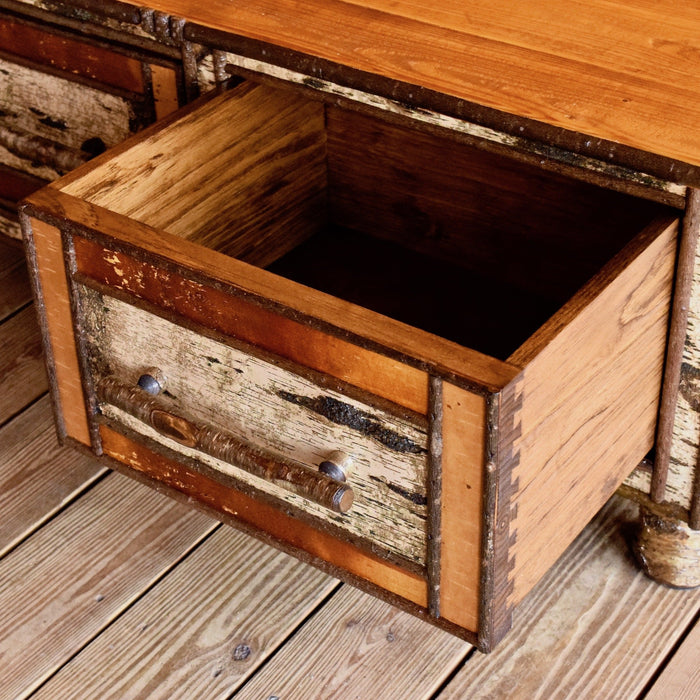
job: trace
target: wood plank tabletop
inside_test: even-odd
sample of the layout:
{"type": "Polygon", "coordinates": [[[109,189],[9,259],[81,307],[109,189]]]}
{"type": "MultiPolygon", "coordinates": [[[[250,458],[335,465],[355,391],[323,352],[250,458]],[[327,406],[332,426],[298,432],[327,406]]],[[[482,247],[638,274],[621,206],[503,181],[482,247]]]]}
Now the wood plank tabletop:
{"type": "MultiPolygon", "coordinates": [[[[466,111],[481,120],[494,120],[513,134],[543,136],[539,124],[555,128],[544,136],[550,143],[575,144],[576,150],[614,161],[625,158],[616,145],[700,167],[700,140],[695,132],[700,119],[700,7],[695,3],[676,3],[669,0],[564,0],[554,3],[543,0],[514,3],[503,0],[287,0],[253,0],[233,7],[228,0],[215,0],[205,3],[188,0],[150,0],[148,6],[229,35],[268,44],[267,57],[312,68],[317,78],[333,77],[333,65],[351,69],[340,73],[341,81],[354,87],[371,87],[421,106],[426,91],[462,100],[466,111]],[[287,54],[271,50],[272,46],[281,47],[287,54]],[[397,85],[413,86],[399,91],[397,85]]],[[[687,168],[674,168],[679,182],[687,175],[687,168]]],[[[250,44],[238,42],[244,51],[252,51],[250,44]]]]}

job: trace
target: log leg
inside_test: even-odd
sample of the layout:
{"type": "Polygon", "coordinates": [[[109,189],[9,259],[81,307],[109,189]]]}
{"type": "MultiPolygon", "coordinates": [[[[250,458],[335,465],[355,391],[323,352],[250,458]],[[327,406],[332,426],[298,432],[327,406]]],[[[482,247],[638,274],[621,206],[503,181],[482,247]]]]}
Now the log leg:
{"type": "Polygon", "coordinates": [[[659,515],[642,506],[640,508],[641,522],[634,549],[637,557],[645,573],[661,583],[678,588],[692,588],[700,586],[700,530],[693,530],[684,522],[669,516],[659,515]]]}

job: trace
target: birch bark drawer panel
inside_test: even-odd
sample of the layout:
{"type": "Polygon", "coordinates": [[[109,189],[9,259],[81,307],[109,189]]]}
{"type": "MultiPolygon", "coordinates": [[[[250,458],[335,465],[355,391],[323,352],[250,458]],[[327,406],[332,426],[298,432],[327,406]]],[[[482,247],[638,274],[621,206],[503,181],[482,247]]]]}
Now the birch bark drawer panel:
{"type": "Polygon", "coordinates": [[[426,470],[427,437],[425,419],[409,420],[368,406],[246,352],[208,338],[117,299],[85,288],[81,292],[87,353],[93,364],[89,373],[97,388],[101,414],[110,425],[142,434],[184,456],[201,461],[218,476],[222,473],[234,477],[234,487],[245,489],[247,484],[297,507],[297,518],[309,512],[350,540],[366,539],[373,549],[382,550],[419,565],[425,564],[426,470]],[[265,451],[305,465],[312,473],[341,450],[352,460],[347,482],[352,494],[351,515],[341,514],[344,486],[338,492],[337,481],[323,479],[320,484],[331,492],[305,492],[307,481],[296,480],[291,466],[265,479],[180,443],[164,432],[161,425],[149,426],[137,417],[142,405],[153,403],[137,387],[140,377],[162,376],[164,394],[157,407],[179,417],[196,411],[196,420],[211,428],[214,444],[208,449],[216,454],[228,435],[238,443],[255,445],[265,451]],[[149,374],[142,361],[147,357],[158,368],[149,374]]]}
{"type": "Polygon", "coordinates": [[[36,193],[24,203],[22,217],[42,313],[60,431],[65,438],[200,504],[315,563],[489,649],[509,628],[513,609],[654,444],[678,228],[674,213],[658,205],[563,177],[405,121],[334,105],[309,92],[245,82],[224,93],[199,101],[36,193]],[[336,471],[338,452],[354,457],[355,469],[342,481],[336,471]]]}
{"type": "MultiPolygon", "coordinates": [[[[24,175],[50,182],[105,149],[118,143],[143,126],[177,108],[182,85],[178,63],[167,57],[157,57],[147,51],[115,45],[86,36],[80,36],[67,29],[9,15],[0,17],[0,72],[3,81],[0,93],[0,161],[8,173],[14,170],[13,180],[22,184],[24,175]]],[[[0,198],[11,201],[13,188],[5,185],[9,174],[0,185],[0,198]]]]}

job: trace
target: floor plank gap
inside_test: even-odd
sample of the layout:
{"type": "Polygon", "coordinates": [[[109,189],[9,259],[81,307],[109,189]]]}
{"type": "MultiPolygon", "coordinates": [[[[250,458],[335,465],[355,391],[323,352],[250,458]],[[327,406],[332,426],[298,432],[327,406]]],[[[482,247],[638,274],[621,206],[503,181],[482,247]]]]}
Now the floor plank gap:
{"type": "Polygon", "coordinates": [[[700,625],[700,607],[692,621],[679,637],[675,644],[663,661],[659,665],[640,694],[638,695],[637,700],[641,700],[649,696],[654,687],[662,676],[677,657],[679,651],[687,640],[700,625]]]}
{"type": "Polygon", "coordinates": [[[257,668],[255,674],[253,674],[230,695],[228,696],[227,700],[232,700],[241,693],[245,692],[246,686],[254,680],[258,674],[262,672],[269,663],[273,662],[277,654],[286,647],[287,643],[291,641],[307,623],[341,591],[345,584],[338,581],[336,587],[332,589],[324,599],[319,601],[318,605],[311,609],[306,616],[302,619],[298,623],[281,642],[274,652],[269,655],[257,668]]]}

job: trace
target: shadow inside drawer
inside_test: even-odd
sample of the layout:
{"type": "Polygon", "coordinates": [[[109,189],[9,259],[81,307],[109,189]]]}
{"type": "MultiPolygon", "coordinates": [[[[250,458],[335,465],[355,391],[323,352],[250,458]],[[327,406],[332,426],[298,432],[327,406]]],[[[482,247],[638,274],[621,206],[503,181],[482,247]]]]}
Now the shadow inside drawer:
{"type": "Polygon", "coordinates": [[[432,258],[389,241],[341,228],[335,228],[322,234],[317,234],[267,267],[270,271],[292,280],[351,302],[504,360],[556,311],[563,300],[544,297],[466,270],[463,266],[432,258]]]}

